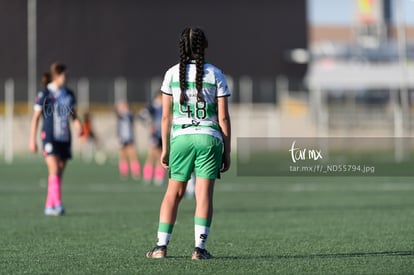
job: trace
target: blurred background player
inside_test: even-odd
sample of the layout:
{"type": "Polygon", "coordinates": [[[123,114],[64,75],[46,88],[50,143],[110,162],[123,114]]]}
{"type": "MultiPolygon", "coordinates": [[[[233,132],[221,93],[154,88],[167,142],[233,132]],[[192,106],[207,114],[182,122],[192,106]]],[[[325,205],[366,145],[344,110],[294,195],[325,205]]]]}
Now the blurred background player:
{"type": "Polygon", "coordinates": [[[81,145],[81,149],[80,151],[82,159],[86,162],[91,162],[93,158],[96,149],[97,143],[97,138],[93,129],[92,123],[91,116],[89,112],[85,112],[83,116],[83,127],[82,136],[80,137],[81,145]]]}
{"type": "Polygon", "coordinates": [[[147,258],[163,258],[167,256],[167,248],[176,219],[179,203],[184,195],[187,183],[193,171],[196,175],[196,206],[194,220],[194,226],[195,248],[191,256],[195,260],[208,259],[212,257],[205,247],[208,238],[213,212],[213,198],[214,184],[220,173],[228,170],[230,166],[230,121],[227,98],[230,94],[224,74],[216,67],[205,62],[204,53],[208,45],[204,32],[198,28],[187,28],[181,33],[180,42],[180,63],[169,69],[165,75],[161,90],[163,94],[162,99],[162,147],[161,162],[165,168],[169,168],[170,177],[167,190],[161,205],[156,246],[146,254],[147,258]]]}
{"type": "Polygon", "coordinates": [[[129,172],[130,167],[132,178],[136,180],[140,180],[140,175],[141,169],[136,150],[135,146],[134,129],[134,116],[130,110],[128,103],[125,101],[119,101],[116,105],[116,111],[118,126],[118,137],[120,145],[119,156],[119,171],[121,179],[127,179],[129,172]]]}
{"type": "Polygon", "coordinates": [[[148,184],[152,182],[156,185],[162,185],[164,181],[165,174],[165,170],[162,166],[159,160],[161,155],[162,144],[161,131],[162,103],[162,94],[159,90],[155,95],[151,103],[141,112],[139,117],[145,121],[150,121],[150,148],[149,146],[146,162],[143,169],[143,175],[144,183],[148,184]]]}
{"type": "Polygon", "coordinates": [[[76,101],[73,92],[66,87],[66,65],[59,63],[53,63],[50,68],[50,74],[43,74],[42,79],[43,89],[38,93],[34,107],[34,112],[31,124],[30,142],[29,147],[30,151],[34,153],[38,151],[36,140],[39,118],[43,116],[43,124],[41,134],[43,153],[48,170],[48,188],[44,214],[48,216],[59,216],[64,214],[64,209],[62,204],[61,193],[62,178],[67,160],[72,157],[71,150],[71,136],[69,119],[72,118],[75,126],[80,135],[82,132],[82,126],[77,116],[76,109],[76,101]]]}
{"type": "Polygon", "coordinates": [[[187,183],[186,192],[185,190],[185,195],[187,199],[194,199],[195,197],[196,179],[196,177],[194,173],[195,172],[191,173],[191,176],[187,183]]]}

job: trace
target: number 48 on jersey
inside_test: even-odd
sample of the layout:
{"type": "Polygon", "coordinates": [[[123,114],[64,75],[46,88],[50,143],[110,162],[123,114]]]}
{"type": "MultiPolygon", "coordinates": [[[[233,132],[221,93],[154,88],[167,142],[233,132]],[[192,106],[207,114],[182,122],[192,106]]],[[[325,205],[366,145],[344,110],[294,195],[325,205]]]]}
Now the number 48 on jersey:
{"type": "Polygon", "coordinates": [[[187,117],[190,118],[205,119],[207,116],[206,108],[206,104],[203,100],[202,102],[196,102],[195,104],[189,103],[184,104],[186,105],[181,105],[180,103],[180,112],[183,114],[187,114],[187,117]]]}

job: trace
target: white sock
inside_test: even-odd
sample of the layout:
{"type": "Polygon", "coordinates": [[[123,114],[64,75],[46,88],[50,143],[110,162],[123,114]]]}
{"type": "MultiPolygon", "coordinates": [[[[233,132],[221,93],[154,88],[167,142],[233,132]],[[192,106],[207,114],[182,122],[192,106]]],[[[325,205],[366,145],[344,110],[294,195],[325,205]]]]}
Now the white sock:
{"type": "Polygon", "coordinates": [[[202,249],[205,249],[205,247],[208,236],[210,229],[210,227],[206,226],[199,225],[195,224],[195,247],[198,247],[202,249]]]}
{"type": "Polygon", "coordinates": [[[171,233],[159,232],[157,234],[158,239],[157,244],[157,246],[167,246],[171,237],[171,233]]]}

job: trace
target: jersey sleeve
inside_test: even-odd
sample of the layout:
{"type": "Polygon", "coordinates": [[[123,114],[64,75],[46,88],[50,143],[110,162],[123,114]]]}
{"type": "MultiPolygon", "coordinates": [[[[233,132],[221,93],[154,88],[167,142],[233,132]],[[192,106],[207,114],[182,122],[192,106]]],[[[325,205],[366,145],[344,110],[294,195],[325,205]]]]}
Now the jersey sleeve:
{"type": "Polygon", "coordinates": [[[171,69],[166,72],[164,79],[162,83],[161,90],[161,92],[168,95],[172,95],[171,83],[172,81],[172,73],[171,69]]]}
{"type": "Polygon", "coordinates": [[[35,99],[34,110],[37,111],[42,111],[43,106],[45,99],[45,92],[41,91],[39,91],[35,99]]]}
{"type": "Polygon", "coordinates": [[[217,97],[226,97],[230,96],[230,90],[229,90],[225,76],[220,70],[217,70],[215,75],[217,88],[217,97]]]}

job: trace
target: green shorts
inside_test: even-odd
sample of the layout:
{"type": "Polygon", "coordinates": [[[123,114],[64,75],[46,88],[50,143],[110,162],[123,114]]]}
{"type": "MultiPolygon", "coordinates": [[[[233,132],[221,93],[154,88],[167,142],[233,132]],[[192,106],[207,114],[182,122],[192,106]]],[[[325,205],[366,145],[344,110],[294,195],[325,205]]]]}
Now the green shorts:
{"type": "Polygon", "coordinates": [[[185,182],[189,180],[192,172],[195,171],[196,177],[210,179],[215,179],[220,177],[220,171],[222,163],[223,144],[221,140],[211,135],[205,134],[195,134],[191,135],[180,135],[171,139],[169,162],[169,170],[170,178],[176,180],[185,182]]]}

